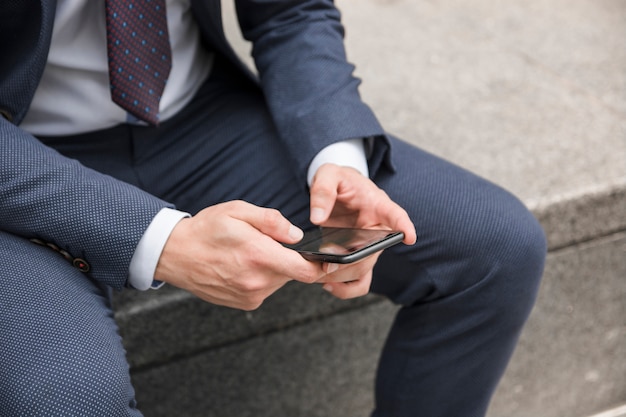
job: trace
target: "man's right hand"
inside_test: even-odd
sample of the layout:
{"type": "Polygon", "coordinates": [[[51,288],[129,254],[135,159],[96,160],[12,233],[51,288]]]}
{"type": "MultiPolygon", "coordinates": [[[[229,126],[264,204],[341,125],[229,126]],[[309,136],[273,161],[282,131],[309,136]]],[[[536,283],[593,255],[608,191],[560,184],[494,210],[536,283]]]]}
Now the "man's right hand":
{"type": "Polygon", "coordinates": [[[302,239],[302,231],[293,225],[276,210],[263,208],[241,201],[231,201],[206,208],[193,217],[181,220],[171,233],[159,260],[154,278],[188,291],[208,302],[244,310],[253,310],[259,307],[265,299],[292,279],[311,284],[326,276],[321,264],[307,261],[296,252],[282,246],[279,242],[293,244],[302,239]]]}

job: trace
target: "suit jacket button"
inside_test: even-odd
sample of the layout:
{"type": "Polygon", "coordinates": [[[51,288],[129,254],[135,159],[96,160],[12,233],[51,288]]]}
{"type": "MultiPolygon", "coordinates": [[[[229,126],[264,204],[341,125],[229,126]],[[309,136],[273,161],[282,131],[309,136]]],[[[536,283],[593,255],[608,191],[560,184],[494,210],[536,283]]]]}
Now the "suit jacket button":
{"type": "Polygon", "coordinates": [[[84,273],[89,272],[90,269],[90,265],[84,260],[80,258],[75,258],[72,262],[73,266],[80,270],[80,271],[84,273]]]}
{"type": "Polygon", "coordinates": [[[8,121],[11,122],[13,121],[13,116],[8,110],[4,109],[0,109],[0,116],[1,116],[8,121]]]}

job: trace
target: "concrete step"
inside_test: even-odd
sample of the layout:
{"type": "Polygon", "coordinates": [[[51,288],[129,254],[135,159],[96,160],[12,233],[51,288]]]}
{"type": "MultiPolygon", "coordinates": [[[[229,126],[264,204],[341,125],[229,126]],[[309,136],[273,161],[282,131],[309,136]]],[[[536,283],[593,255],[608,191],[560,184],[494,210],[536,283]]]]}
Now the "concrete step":
{"type": "MultiPolygon", "coordinates": [[[[468,3],[461,0],[338,0],[346,26],[348,54],[363,78],[362,93],[390,132],[503,185],[522,198],[540,220],[548,236],[550,250],[540,298],[491,407],[489,417],[539,417],[588,416],[626,402],[626,170],[626,4],[620,0],[513,0],[505,2],[478,0],[468,3]]],[[[270,299],[259,311],[247,313],[211,306],[173,288],[147,293],[126,292],[116,298],[116,314],[127,349],[140,405],[147,416],[173,415],[196,416],[366,416],[372,406],[372,381],[378,353],[395,308],[376,296],[345,302],[336,300],[317,288],[292,284],[270,299]]],[[[224,2],[228,33],[244,56],[250,47],[238,38],[231,2],[224,2]]]]}

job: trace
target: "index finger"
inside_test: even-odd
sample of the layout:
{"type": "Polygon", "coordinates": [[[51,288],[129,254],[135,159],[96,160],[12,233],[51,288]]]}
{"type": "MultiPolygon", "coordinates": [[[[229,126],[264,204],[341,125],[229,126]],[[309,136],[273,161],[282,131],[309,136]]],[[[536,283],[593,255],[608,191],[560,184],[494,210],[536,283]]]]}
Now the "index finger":
{"type": "Polygon", "coordinates": [[[326,221],[331,213],[337,197],[337,181],[331,176],[316,175],[310,189],[310,221],[314,224],[320,224],[326,221]]]}
{"type": "Polygon", "coordinates": [[[410,245],[414,244],[416,242],[417,238],[415,227],[408,214],[405,210],[396,203],[389,199],[388,202],[377,208],[377,212],[381,219],[385,219],[384,222],[386,224],[394,230],[401,231],[404,233],[403,243],[410,245]]]}
{"type": "Polygon", "coordinates": [[[277,272],[294,280],[308,284],[316,282],[326,276],[330,272],[324,271],[323,263],[309,261],[304,258],[296,251],[285,247],[281,245],[281,253],[277,257],[276,267],[275,268],[277,272]]]}
{"type": "Polygon", "coordinates": [[[242,201],[234,201],[229,203],[231,204],[230,216],[239,220],[246,222],[264,234],[278,241],[288,243],[295,243],[301,240],[303,236],[303,232],[282,215],[278,210],[256,206],[252,204],[242,201]]]}

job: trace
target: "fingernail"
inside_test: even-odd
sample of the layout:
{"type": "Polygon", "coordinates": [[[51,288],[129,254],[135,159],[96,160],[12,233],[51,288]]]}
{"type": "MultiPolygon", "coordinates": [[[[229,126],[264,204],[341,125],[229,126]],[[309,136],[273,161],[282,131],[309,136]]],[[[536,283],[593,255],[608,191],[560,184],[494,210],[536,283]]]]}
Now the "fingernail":
{"type": "Polygon", "coordinates": [[[289,232],[289,237],[295,241],[300,241],[303,237],[303,231],[297,227],[293,225],[291,225],[288,234],[289,232]]]}
{"type": "Polygon", "coordinates": [[[332,293],[332,285],[328,284],[324,284],[322,288],[326,291],[332,293]]]}
{"type": "Polygon", "coordinates": [[[328,274],[330,274],[338,270],[339,267],[338,264],[334,263],[327,263],[326,272],[328,274]]]}
{"type": "Polygon", "coordinates": [[[313,208],[311,211],[311,222],[316,223],[318,223],[324,220],[325,216],[325,212],[323,209],[319,208],[313,208]]]}

